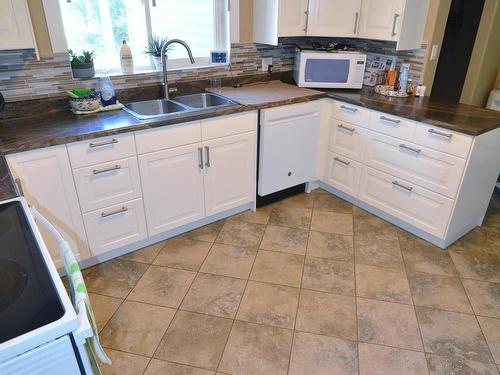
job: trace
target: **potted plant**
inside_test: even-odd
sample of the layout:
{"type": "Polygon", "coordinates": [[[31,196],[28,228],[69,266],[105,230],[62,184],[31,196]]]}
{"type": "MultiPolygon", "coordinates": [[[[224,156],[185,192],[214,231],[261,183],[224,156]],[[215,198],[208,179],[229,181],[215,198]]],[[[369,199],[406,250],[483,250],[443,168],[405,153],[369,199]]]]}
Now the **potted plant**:
{"type": "Polygon", "coordinates": [[[95,51],[90,51],[82,50],[82,53],[78,55],[70,49],[68,51],[70,57],[72,72],[74,78],[90,78],[94,77],[95,73],[94,63],[93,60],[95,56],[95,51]]]}
{"type": "MultiPolygon", "coordinates": [[[[161,69],[161,51],[164,45],[168,40],[168,38],[162,38],[158,36],[152,36],[148,41],[146,49],[144,53],[153,57],[154,65],[157,70],[161,69]]],[[[168,51],[173,47],[168,47],[167,50],[168,51]]]]}

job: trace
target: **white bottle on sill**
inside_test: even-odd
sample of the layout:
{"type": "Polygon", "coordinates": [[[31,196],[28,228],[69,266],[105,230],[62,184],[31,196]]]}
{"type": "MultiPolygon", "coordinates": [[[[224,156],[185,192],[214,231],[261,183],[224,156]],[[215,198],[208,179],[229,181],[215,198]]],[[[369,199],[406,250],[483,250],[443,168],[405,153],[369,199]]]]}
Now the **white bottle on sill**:
{"type": "Polygon", "coordinates": [[[133,58],[132,53],[130,48],[127,44],[125,38],[122,43],[122,45],[120,49],[120,57],[121,69],[123,73],[128,74],[133,73],[134,68],[133,67],[133,58]]]}

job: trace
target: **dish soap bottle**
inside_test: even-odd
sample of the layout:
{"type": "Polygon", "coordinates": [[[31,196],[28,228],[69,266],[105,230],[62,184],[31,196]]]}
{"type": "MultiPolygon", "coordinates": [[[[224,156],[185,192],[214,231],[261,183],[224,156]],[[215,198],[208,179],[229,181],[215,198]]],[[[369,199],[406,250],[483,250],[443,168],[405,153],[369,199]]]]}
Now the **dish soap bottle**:
{"type": "Polygon", "coordinates": [[[98,89],[100,92],[102,105],[105,107],[111,105],[116,104],[117,101],[115,93],[115,90],[110,78],[106,76],[105,77],[101,77],[98,82],[98,89]]]}
{"type": "Polygon", "coordinates": [[[130,48],[127,44],[125,39],[123,39],[121,48],[120,49],[120,57],[121,69],[123,73],[133,73],[134,68],[133,67],[133,58],[132,53],[130,48]]]}

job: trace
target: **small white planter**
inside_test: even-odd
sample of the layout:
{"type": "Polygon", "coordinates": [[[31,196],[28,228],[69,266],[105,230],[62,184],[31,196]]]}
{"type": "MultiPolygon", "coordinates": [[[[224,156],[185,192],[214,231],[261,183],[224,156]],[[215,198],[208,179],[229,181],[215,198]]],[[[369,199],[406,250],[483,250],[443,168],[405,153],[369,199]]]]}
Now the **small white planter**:
{"type": "Polygon", "coordinates": [[[161,57],[159,56],[155,56],[153,57],[155,69],[157,70],[161,70],[162,68],[162,64],[161,57]]]}

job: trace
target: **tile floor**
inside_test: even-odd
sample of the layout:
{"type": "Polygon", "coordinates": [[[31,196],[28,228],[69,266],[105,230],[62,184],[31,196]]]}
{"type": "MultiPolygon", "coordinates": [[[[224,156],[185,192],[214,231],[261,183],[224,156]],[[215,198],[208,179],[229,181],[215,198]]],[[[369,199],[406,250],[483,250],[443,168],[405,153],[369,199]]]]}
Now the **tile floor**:
{"type": "Polygon", "coordinates": [[[113,366],[103,366],[104,374],[199,374],[290,374],[297,375],[320,374],[456,374],[499,374],[500,368],[500,193],[494,196],[483,227],[474,231],[445,251],[441,250],[350,204],[321,190],[291,198],[259,210],[238,215],[86,270],[84,274],[97,317],[102,343],[113,360],[113,366]]]}

